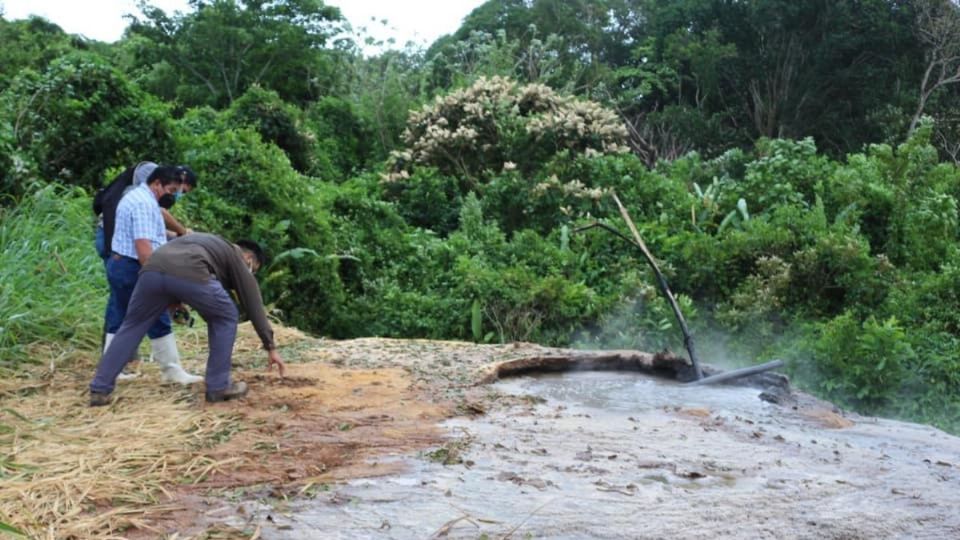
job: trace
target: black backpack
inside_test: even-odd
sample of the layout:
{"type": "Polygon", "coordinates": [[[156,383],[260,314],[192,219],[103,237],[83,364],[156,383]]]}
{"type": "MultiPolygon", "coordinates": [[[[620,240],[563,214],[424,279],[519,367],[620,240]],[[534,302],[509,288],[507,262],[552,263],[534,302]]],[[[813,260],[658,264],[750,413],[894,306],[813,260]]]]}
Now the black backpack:
{"type": "Polygon", "coordinates": [[[94,196],[92,208],[95,215],[103,214],[103,224],[106,250],[109,252],[115,227],[115,220],[117,207],[127,187],[133,184],[135,165],[128,168],[118,175],[111,183],[97,191],[94,196]]]}

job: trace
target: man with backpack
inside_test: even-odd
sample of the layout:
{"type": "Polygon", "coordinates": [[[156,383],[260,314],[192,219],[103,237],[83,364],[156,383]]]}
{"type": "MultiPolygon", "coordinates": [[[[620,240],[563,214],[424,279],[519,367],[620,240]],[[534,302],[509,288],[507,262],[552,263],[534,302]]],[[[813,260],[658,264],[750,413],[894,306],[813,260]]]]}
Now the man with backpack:
{"type": "MultiPolygon", "coordinates": [[[[129,167],[113,179],[110,184],[98,190],[95,194],[93,200],[93,212],[99,217],[95,235],[95,248],[98,254],[105,262],[110,253],[110,247],[115,224],[116,208],[123,196],[132,188],[145,182],[150,175],[156,168],[158,164],[148,161],[143,161],[133,166],[129,167]]],[[[181,177],[182,187],[174,196],[174,202],[197,187],[197,176],[189,167],[183,165],[176,167],[176,173],[181,177]]],[[[181,236],[190,232],[169,212],[169,208],[160,207],[166,229],[177,236],[181,236]]]]}
{"type": "MultiPolygon", "coordinates": [[[[150,162],[143,162],[124,172],[108,186],[99,192],[94,200],[94,211],[101,210],[104,245],[97,245],[98,252],[104,260],[110,291],[105,316],[104,352],[109,347],[122,321],[140,270],[154,249],[167,241],[167,228],[161,206],[170,207],[184,190],[185,171],[180,168],[158,166],[150,162]]],[[[184,384],[199,382],[201,378],[188,373],[181,368],[168,314],[163,314],[149,331],[154,359],[162,366],[164,380],[184,384]]],[[[137,375],[121,374],[120,379],[132,378],[137,375]]],[[[190,172],[193,184],[189,187],[196,186],[196,177],[190,172]]]]}

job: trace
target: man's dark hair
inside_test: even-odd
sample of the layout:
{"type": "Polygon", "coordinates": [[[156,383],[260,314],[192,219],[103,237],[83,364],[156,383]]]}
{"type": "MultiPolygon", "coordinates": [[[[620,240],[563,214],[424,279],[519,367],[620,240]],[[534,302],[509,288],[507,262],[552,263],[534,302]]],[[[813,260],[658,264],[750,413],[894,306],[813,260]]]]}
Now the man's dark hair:
{"type": "Polygon", "coordinates": [[[178,165],[176,168],[177,174],[182,178],[183,182],[189,185],[193,189],[197,189],[197,175],[188,166],[184,165],[178,165]]]}
{"type": "Polygon", "coordinates": [[[147,180],[147,184],[150,184],[157,180],[159,180],[162,186],[167,186],[172,183],[182,183],[181,177],[177,173],[176,167],[170,166],[158,166],[150,175],[147,180]]]}
{"type": "Polygon", "coordinates": [[[265,253],[259,244],[251,240],[239,240],[234,243],[242,249],[249,252],[253,255],[257,262],[258,267],[263,267],[266,263],[266,257],[265,253]]]}

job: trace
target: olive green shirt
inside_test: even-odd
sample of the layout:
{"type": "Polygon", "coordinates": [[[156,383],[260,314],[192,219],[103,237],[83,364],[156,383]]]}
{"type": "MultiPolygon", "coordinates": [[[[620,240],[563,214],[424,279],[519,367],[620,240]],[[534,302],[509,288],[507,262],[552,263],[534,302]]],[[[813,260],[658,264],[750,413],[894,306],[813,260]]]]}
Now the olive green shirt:
{"type": "Polygon", "coordinates": [[[219,280],[224,289],[236,291],[237,295],[265,348],[272,351],[275,347],[272,328],[267,318],[258,283],[244,260],[240,248],[216,235],[204,233],[192,233],[172,240],[157,249],[140,271],[155,271],[194,282],[205,283],[212,279],[219,280]]]}

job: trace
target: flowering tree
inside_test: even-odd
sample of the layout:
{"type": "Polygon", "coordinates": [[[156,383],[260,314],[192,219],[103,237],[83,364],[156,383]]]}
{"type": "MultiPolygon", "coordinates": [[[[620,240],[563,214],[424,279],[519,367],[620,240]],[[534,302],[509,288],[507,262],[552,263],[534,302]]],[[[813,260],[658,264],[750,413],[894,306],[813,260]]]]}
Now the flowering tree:
{"type": "Polygon", "coordinates": [[[540,168],[548,160],[564,150],[574,155],[595,155],[628,152],[626,127],[616,114],[594,102],[561,95],[542,84],[519,85],[506,77],[479,78],[472,86],[436,98],[433,103],[411,113],[403,138],[405,149],[390,153],[388,172],[382,176],[388,182],[409,178],[416,166],[431,166],[443,173],[471,183],[481,183],[492,175],[505,171],[517,170],[525,176],[540,168]]]}

